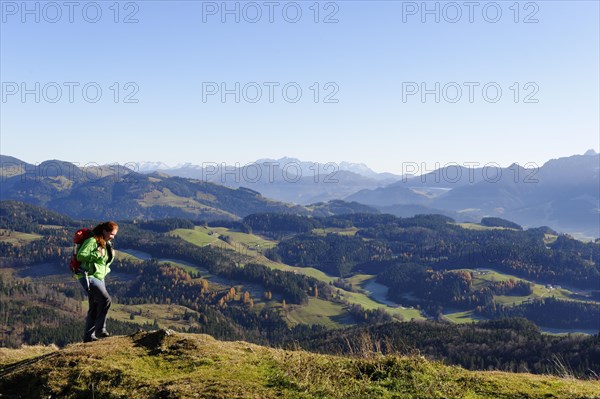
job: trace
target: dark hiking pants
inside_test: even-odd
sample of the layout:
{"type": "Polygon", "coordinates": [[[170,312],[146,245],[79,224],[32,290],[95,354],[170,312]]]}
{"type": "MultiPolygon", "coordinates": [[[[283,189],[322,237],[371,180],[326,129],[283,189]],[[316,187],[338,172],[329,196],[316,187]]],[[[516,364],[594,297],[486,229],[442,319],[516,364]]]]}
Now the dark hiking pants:
{"type": "Polygon", "coordinates": [[[109,309],[111,305],[111,298],[106,289],[105,282],[93,277],[88,277],[89,285],[89,291],[86,278],[81,278],[80,282],[88,294],[89,304],[84,333],[84,341],[89,341],[98,334],[106,332],[106,320],[109,309]]]}

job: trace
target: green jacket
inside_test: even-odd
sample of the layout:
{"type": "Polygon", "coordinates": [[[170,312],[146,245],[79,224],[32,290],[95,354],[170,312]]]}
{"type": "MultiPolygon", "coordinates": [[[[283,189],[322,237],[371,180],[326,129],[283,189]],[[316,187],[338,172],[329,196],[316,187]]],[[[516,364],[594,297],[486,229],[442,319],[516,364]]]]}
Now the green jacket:
{"type": "MultiPolygon", "coordinates": [[[[77,253],[77,259],[81,264],[81,268],[86,271],[90,277],[94,277],[100,280],[104,280],[105,276],[110,272],[110,265],[114,259],[114,253],[111,244],[107,243],[104,256],[101,256],[98,250],[99,246],[95,238],[91,237],[84,241],[77,253]]],[[[77,279],[86,276],[82,273],[76,275],[77,279]]]]}

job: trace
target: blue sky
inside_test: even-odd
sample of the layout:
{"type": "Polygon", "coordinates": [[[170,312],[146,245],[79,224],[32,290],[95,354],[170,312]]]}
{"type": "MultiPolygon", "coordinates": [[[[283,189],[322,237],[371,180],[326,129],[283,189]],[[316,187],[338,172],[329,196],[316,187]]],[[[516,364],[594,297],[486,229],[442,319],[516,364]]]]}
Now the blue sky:
{"type": "Polygon", "coordinates": [[[376,171],[402,172],[402,162],[424,163],[428,169],[449,163],[543,164],[548,159],[599,149],[599,98],[599,1],[420,2],[392,1],[280,2],[122,1],[29,2],[1,0],[0,77],[2,82],[0,152],[33,163],[56,158],[82,164],[147,161],[244,164],[262,158],[295,157],[312,162],[364,162],[376,171]],[[230,90],[223,98],[222,89],[230,90]]]}

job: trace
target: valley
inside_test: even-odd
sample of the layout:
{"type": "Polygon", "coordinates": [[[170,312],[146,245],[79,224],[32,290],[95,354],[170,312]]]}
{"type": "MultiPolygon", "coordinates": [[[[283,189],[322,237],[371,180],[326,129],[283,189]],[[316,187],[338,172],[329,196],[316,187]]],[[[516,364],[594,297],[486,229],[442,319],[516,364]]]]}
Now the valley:
{"type": "MultiPolygon", "coordinates": [[[[525,334],[518,342],[531,342],[528,351],[541,344],[548,350],[560,350],[581,376],[586,374],[584,363],[577,363],[571,349],[585,341],[584,361],[592,349],[598,332],[592,321],[600,307],[597,292],[586,282],[599,255],[597,243],[579,241],[541,229],[513,229],[508,221],[498,220],[464,224],[440,215],[423,215],[411,218],[398,218],[391,215],[357,214],[310,217],[302,215],[263,213],[253,214],[237,222],[228,221],[196,222],[174,218],[120,223],[121,229],[115,241],[117,253],[108,282],[114,301],[110,314],[111,329],[117,334],[128,334],[140,329],[168,328],[178,331],[206,333],[225,340],[246,340],[263,344],[282,345],[293,342],[307,349],[336,353],[344,336],[367,334],[383,342],[412,343],[405,351],[422,350],[430,356],[443,356],[468,368],[489,367],[488,362],[499,362],[497,368],[509,370],[530,367],[540,373],[547,366],[530,352],[518,361],[505,363],[501,356],[484,360],[472,347],[473,343],[456,338],[482,329],[489,345],[498,345],[505,330],[513,334],[525,334]],[[444,355],[450,345],[459,345],[463,350],[444,355]],[[440,335],[435,344],[428,338],[440,335]]],[[[16,203],[1,203],[2,292],[14,292],[10,302],[0,299],[7,322],[0,329],[4,345],[55,343],[62,346],[79,340],[79,326],[87,307],[82,290],[63,265],[72,248],[68,233],[81,223],[52,213],[16,203]],[[6,220],[7,206],[14,217],[6,220]],[[18,308],[31,309],[19,314],[18,308]]]]}

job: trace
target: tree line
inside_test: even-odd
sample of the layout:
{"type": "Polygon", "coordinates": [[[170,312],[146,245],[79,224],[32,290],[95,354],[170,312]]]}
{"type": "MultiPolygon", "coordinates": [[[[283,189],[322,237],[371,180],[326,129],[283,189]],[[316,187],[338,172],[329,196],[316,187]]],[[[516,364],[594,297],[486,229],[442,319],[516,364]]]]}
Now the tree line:
{"type": "Polygon", "coordinates": [[[416,353],[451,364],[456,364],[471,370],[495,370],[564,375],[565,369],[573,376],[583,378],[596,378],[600,369],[600,336],[570,335],[562,337],[541,334],[538,328],[531,322],[522,318],[510,318],[470,324],[452,324],[429,321],[411,322],[393,322],[376,325],[358,326],[318,332],[307,338],[295,341],[295,345],[307,350],[340,355],[350,353],[369,355],[376,353],[412,354],[416,353]]]}

